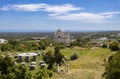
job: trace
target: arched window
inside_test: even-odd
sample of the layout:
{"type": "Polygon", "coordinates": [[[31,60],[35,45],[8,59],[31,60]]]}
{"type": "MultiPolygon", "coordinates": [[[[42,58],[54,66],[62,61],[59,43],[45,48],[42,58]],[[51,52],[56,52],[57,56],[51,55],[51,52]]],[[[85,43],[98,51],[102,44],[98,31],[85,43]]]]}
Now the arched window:
{"type": "Polygon", "coordinates": [[[57,37],[60,38],[60,36],[57,37]]]}

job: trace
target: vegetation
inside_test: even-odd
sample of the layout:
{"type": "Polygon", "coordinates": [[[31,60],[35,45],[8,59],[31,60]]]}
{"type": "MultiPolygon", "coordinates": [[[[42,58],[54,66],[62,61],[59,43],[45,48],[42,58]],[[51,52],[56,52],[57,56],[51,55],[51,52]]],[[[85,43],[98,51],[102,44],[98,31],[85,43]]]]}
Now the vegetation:
{"type": "Polygon", "coordinates": [[[112,42],[109,47],[111,50],[111,51],[115,51],[119,50],[119,43],[115,41],[116,42],[112,42]]]}
{"type": "Polygon", "coordinates": [[[54,67],[55,59],[53,54],[52,51],[48,51],[44,56],[43,54],[43,59],[48,65],[48,69],[50,70],[54,69],[54,67]]]}
{"type": "Polygon", "coordinates": [[[103,48],[107,48],[108,47],[107,44],[103,44],[102,46],[103,48]]]}
{"type": "Polygon", "coordinates": [[[15,64],[15,61],[7,55],[4,56],[0,55],[0,79],[33,79],[31,78],[40,79],[46,79],[53,76],[53,72],[45,68],[41,69],[39,69],[35,72],[34,73],[33,75],[28,69],[27,66],[24,66],[18,63],[19,64],[15,64]]]}
{"type": "Polygon", "coordinates": [[[5,56],[5,57],[1,55],[0,56],[0,73],[1,71],[0,75],[0,79],[25,79],[26,72],[26,68],[21,65],[16,65],[14,64],[14,60],[12,60],[9,56],[5,56]]]}
{"type": "Polygon", "coordinates": [[[55,50],[54,55],[55,59],[54,59],[56,63],[57,64],[62,65],[62,60],[64,57],[65,56],[60,53],[60,47],[56,46],[58,47],[55,47],[55,50]]]}
{"type": "MultiPolygon", "coordinates": [[[[101,75],[103,74],[105,66],[104,67],[105,62],[103,60],[108,58],[108,57],[114,53],[115,52],[110,51],[109,49],[99,48],[94,47],[90,49],[78,47],[72,47],[74,48],[69,48],[61,49],[61,53],[68,58],[74,54],[75,51],[79,57],[79,59],[72,61],[65,61],[70,65],[70,69],[69,73],[65,74],[58,74],[52,75],[54,76],[50,79],[57,79],[55,78],[60,79],[101,79],[101,75]]],[[[64,68],[64,64],[61,68],[63,69],[64,68]]],[[[52,48],[47,48],[50,49],[52,48]]]]}
{"type": "MultiPolygon", "coordinates": [[[[119,64],[120,58],[120,52],[119,52],[115,54],[114,53],[119,50],[119,42],[114,42],[110,41],[104,44],[103,43],[103,48],[99,47],[94,47],[90,45],[91,39],[97,39],[101,37],[101,36],[105,36],[109,38],[113,38],[109,35],[111,35],[111,31],[109,34],[109,32],[105,34],[103,33],[80,33],[82,34],[77,33],[73,34],[77,40],[70,43],[70,46],[67,46],[64,44],[63,43],[57,44],[50,40],[49,39],[37,41],[29,39],[31,38],[17,39],[11,39],[5,44],[0,44],[0,79],[33,79],[31,78],[38,79],[82,79],[101,79],[101,75],[103,74],[103,77],[106,79],[119,79],[120,71],[120,62],[119,64]],[[27,66],[24,66],[19,63],[16,65],[14,64],[15,60],[11,59],[12,58],[7,55],[5,55],[7,52],[12,53],[17,52],[21,52],[36,51],[36,50],[41,52],[43,50],[47,52],[44,55],[40,55],[37,59],[39,59],[35,62],[40,62],[40,60],[44,60],[46,64],[47,64],[45,68],[38,68],[38,67],[34,70],[30,71],[29,68],[30,63],[28,61],[27,66]],[[54,73],[56,64],[59,64],[60,66],[60,70],[61,70],[65,73],[66,65],[67,64],[69,64],[70,68],[70,71],[66,74],[60,74],[54,73]],[[112,42],[109,47],[111,48],[109,49],[107,49],[107,47],[110,42],[112,42]],[[63,62],[63,59],[65,59],[65,64],[61,63],[63,62]],[[107,60],[108,58],[108,62],[107,64],[107,60]],[[48,45],[53,44],[50,46],[48,45]],[[75,61],[70,61],[73,60],[75,61]],[[89,46],[89,50],[88,48],[89,46]],[[4,53],[4,57],[3,55],[4,53]],[[106,68],[105,66],[106,64],[106,68]],[[104,71],[104,75],[103,73],[104,71]]],[[[117,39],[117,37],[114,38],[117,39]]],[[[30,37],[32,36],[27,36],[30,37]]]]}
{"type": "Polygon", "coordinates": [[[79,58],[78,54],[74,53],[70,58],[71,60],[75,60],[79,58]]]}
{"type": "MultiPolygon", "coordinates": [[[[45,56],[45,58],[44,57],[44,56],[42,57],[47,60],[44,60],[48,65],[46,69],[44,70],[42,70],[38,68],[34,71],[29,71],[26,67],[25,70],[26,70],[25,75],[25,79],[32,78],[32,77],[37,79],[41,77],[42,72],[46,74],[42,74],[44,75],[47,74],[47,76],[42,78],[44,79],[48,79],[45,77],[50,77],[50,75],[53,75],[54,76],[50,78],[52,79],[57,79],[55,78],[60,79],[100,79],[101,77],[101,75],[104,71],[104,65],[101,64],[104,64],[103,60],[110,56],[112,53],[109,49],[97,48],[92,48],[90,49],[77,47],[69,48],[67,48],[59,50],[59,48],[56,48],[56,52],[58,52],[65,56],[65,58],[69,59],[74,53],[75,51],[76,53],[79,57],[80,58],[74,61],[67,61],[67,64],[71,65],[70,66],[70,72],[66,74],[58,74],[54,73],[54,75],[52,74],[53,72],[53,70],[49,69],[49,63],[52,62],[52,58],[54,58],[55,48],[53,47],[49,47],[45,50],[48,51],[45,56]],[[50,50],[52,51],[49,51],[50,50]],[[48,59],[49,58],[51,59],[48,59]],[[48,69],[50,70],[47,70],[48,69]]],[[[60,68],[64,68],[64,65],[61,65],[60,68]]],[[[54,67],[56,65],[52,65],[54,69],[54,67]]],[[[16,68],[18,68],[17,66],[16,68]]],[[[20,70],[19,72],[21,72],[20,70]]]]}
{"type": "Polygon", "coordinates": [[[53,76],[53,75],[52,71],[47,70],[47,69],[44,68],[40,70],[35,74],[35,79],[48,79],[48,78],[53,76]]]}
{"type": "Polygon", "coordinates": [[[76,46],[85,47],[90,40],[90,38],[85,38],[77,37],[77,40],[73,42],[70,43],[70,46],[76,46]]]}
{"type": "Polygon", "coordinates": [[[45,50],[47,46],[48,48],[49,45],[49,40],[48,42],[44,40],[38,41],[39,42],[30,40],[25,41],[19,40],[9,40],[7,44],[1,44],[0,47],[1,51],[5,52],[6,51],[26,51],[39,50],[45,50]]]}
{"type": "Polygon", "coordinates": [[[104,71],[103,77],[106,79],[120,79],[120,61],[119,63],[120,59],[120,51],[115,54],[110,56],[108,60],[108,63],[105,68],[105,73],[104,71]]]}

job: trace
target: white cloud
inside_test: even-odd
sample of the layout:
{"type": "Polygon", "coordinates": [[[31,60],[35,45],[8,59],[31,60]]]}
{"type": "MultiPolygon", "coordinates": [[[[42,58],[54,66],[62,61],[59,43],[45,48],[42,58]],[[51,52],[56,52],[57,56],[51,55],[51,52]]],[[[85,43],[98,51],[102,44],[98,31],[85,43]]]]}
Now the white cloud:
{"type": "Polygon", "coordinates": [[[56,13],[63,14],[61,13],[66,13],[72,11],[74,11],[82,9],[83,8],[74,7],[73,5],[69,4],[63,4],[65,5],[57,6],[49,6],[45,8],[45,11],[56,13]]]}
{"type": "Polygon", "coordinates": [[[28,4],[14,5],[8,5],[4,6],[1,8],[0,9],[1,10],[8,11],[6,10],[11,10],[24,11],[35,12],[39,11],[43,11],[50,12],[58,14],[64,13],[72,11],[74,11],[82,9],[81,7],[74,7],[74,6],[70,4],[56,5],[50,5],[42,3],[40,4],[28,4]]]}
{"type": "Polygon", "coordinates": [[[82,22],[95,22],[93,23],[100,22],[104,22],[112,18],[117,14],[120,14],[120,12],[112,12],[96,13],[92,13],[84,12],[80,11],[84,8],[82,7],[75,7],[75,6],[71,4],[55,5],[51,5],[43,3],[39,3],[41,4],[26,4],[12,5],[8,5],[4,6],[1,8],[0,9],[0,10],[7,11],[11,10],[20,11],[35,12],[41,11],[48,12],[48,16],[54,18],[54,19],[63,20],[78,20],[82,22]]]}
{"type": "Polygon", "coordinates": [[[114,18],[112,17],[116,14],[120,14],[120,12],[112,12],[98,13],[88,13],[82,12],[80,13],[71,13],[60,15],[54,16],[55,19],[62,20],[79,20],[83,22],[95,22],[93,23],[100,22],[104,22],[109,19],[114,18]]]}
{"type": "Polygon", "coordinates": [[[18,10],[23,11],[28,11],[32,12],[39,11],[43,9],[44,9],[44,7],[48,6],[45,4],[23,4],[21,5],[12,5],[10,8],[14,10],[16,10],[20,11],[18,10]]]}
{"type": "Polygon", "coordinates": [[[111,15],[116,14],[120,14],[120,12],[103,12],[105,13],[101,13],[101,15],[111,15]]]}

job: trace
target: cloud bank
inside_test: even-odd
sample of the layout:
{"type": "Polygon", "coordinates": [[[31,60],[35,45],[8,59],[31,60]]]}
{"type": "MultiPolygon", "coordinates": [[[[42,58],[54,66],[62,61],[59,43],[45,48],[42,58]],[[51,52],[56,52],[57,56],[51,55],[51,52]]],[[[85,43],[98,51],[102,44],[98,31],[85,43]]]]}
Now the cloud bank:
{"type": "Polygon", "coordinates": [[[71,13],[63,15],[54,16],[55,19],[64,20],[79,20],[83,22],[93,22],[91,23],[96,22],[104,22],[106,20],[113,18],[113,16],[117,15],[115,14],[120,14],[120,12],[112,12],[98,13],[89,13],[82,12],[78,13],[71,13]]]}
{"type": "Polygon", "coordinates": [[[64,13],[72,11],[74,11],[82,9],[81,7],[74,7],[74,6],[70,4],[56,5],[50,5],[42,3],[43,4],[28,4],[14,5],[8,5],[4,6],[1,8],[0,9],[1,10],[6,11],[10,10],[23,11],[33,12],[42,11],[50,12],[57,13],[64,13]]]}
{"type": "Polygon", "coordinates": [[[6,5],[0,8],[0,10],[4,11],[8,11],[13,10],[17,11],[32,12],[38,12],[42,11],[47,12],[49,17],[51,17],[55,19],[62,20],[80,20],[82,22],[103,22],[110,19],[114,17],[115,15],[120,14],[120,12],[113,12],[115,11],[111,12],[109,12],[95,13],[83,12],[81,11],[85,8],[81,7],[75,7],[75,6],[71,4],[55,5],[51,5],[43,3],[39,4],[27,4],[11,5],[6,5]]]}

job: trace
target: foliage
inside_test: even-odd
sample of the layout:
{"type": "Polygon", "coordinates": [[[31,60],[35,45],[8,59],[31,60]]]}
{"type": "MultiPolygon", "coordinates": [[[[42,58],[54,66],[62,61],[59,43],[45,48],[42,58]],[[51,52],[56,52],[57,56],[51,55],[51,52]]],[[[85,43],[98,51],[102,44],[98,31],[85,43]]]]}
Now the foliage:
{"type": "Polygon", "coordinates": [[[29,41],[17,40],[8,40],[8,43],[6,44],[1,44],[0,46],[0,50],[4,52],[7,51],[23,51],[21,52],[26,51],[39,50],[44,50],[48,47],[46,46],[49,46],[49,41],[47,42],[46,40],[42,40],[38,42],[39,41],[35,41],[27,40],[29,41]]]}
{"type": "Polygon", "coordinates": [[[4,75],[8,74],[9,74],[9,73],[12,69],[12,68],[14,65],[14,63],[9,56],[5,56],[5,57],[1,55],[0,58],[0,68],[1,74],[6,74],[4,75]],[[8,71],[9,71],[9,72],[8,73],[8,71]]]}
{"type": "Polygon", "coordinates": [[[53,72],[49,70],[48,70],[45,68],[40,70],[35,74],[35,79],[48,79],[48,78],[53,76],[53,72]]]}
{"type": "Polygon", "coordinates": [[[33,75],[28,71],[26,71],[25,75],[25,79],[32,79],[33,75]]]}
{"type": "Polygon", "coordinates": [[[44,56],[43,54],[43,59],[48,65],[48,69],[50,70],[54,68],[53,66],[55,62],[55,59],[52,53],[52,51],[48,51],[44,56]]]}
{"type": "Polygon", "coordinates": [[[31,72],[29,72],[25,66],[19,64],[17,65],[14,64],[14,60],[11,60],[13,59],[8,56],[2,57],[4,56],[0,55],[0,79],[33,79],[31,78],[40,79],[46,79],[50,77],[52,77],[53,73],[52,71],[46,69],[46,68],[38,70],[35,74],[36,75],[31,74],[31,72]]]}
{"type": "Polygon", "coordinates": [[[45,50],[46,48],[45,44],[44,46],[43,44],[41,47],[42,50],[45,50]]]}
{"type": "Polygon", "coordinates": [[[103,48],[107,48],[107,44],[103,44],[102,46],[103,48]]]}
{"type": "Polygon", "coordinates": [[[90,38],[83,38],[77,37],[77,40],[73,42],[70,43],[71,48],[73,46],[79,46],[84,47],[86,44],[87,46],[87,44],[90,40],[90,38]]]}
{"type": "Polygon", "coordinates": [[[0,56],[0,73],[1,71],[0,75],[0,79],[14,79],[15,77],[15,73],[13,72],[15,68],[14,67],[13,61],[11,61],[10,57],[6,56],[5,57],[1,55],[0,56]]]}
{"type": "Polygon", "coordinates": [[[62,61],[62,60],[64,57],[64,55],[60,53],[60,47],[56,46],[58,47],[55,47],[55,50],[54,55],[56,64],[57,64],[61,65],[62,61]]]}
{"type": "Polygon", "coordinates": [[[74,53],[70,58],[71,60],[75,60],[79,58],[78,54],[76,53],[74,53]]]}
{"type": "Polygon", "coordinates": [[[26,73],[27,71],[25,67],[21,65],[16,65],[14,64],[14,60],[7,55],[5,55],[5,57],[1,55],[0,56],[0,73],[1,71],[0,75],[0,79],[26,79],[31,76],[27,74],[29,73],[26,73]]]}
{"type": "Polygon", "coordinates": [[[120,50],[119,49],[119,43],[117,42],[112,42],[109,47],[111,50],[112,51],[120,50]]]}
{"type": "Polygon", "coordinates": [[[108,64],[106,66],[105,71],[103,75],[104,78],[107,79],[120,79],[120,61],[119,63],[120,59],[120,51],[118,52],[114,55],[109,57],[108,64]]]}
{"type": "Polygon", "coordinates": [[[3,51],[3,52],[7,50],[8,51],[10,51],[11,47],[10,44],[2,44],[1,47],[1,51],[3,51]]]}

